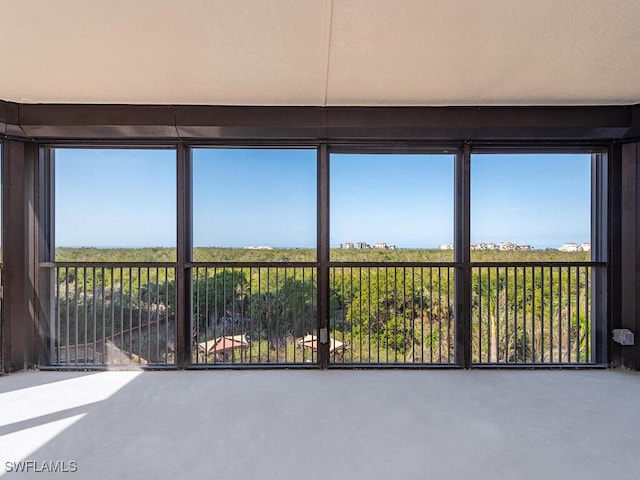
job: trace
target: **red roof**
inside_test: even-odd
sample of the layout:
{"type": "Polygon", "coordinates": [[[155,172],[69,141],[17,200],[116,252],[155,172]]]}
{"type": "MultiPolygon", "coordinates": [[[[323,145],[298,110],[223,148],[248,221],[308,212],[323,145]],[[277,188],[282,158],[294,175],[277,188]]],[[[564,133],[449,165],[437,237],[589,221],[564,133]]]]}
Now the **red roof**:
{"type": "Polygon", "coordinates": [[[219,337],[213,340],[199,343],[199,348],[209,354],[221,352],[238,348],[248,347],[249,343],[245,335],[237,335],[233,336],[227,336],[219,337]]]}
{"type": "MultiPolygon", "coordinates": [[[[298,345],[304,348],[310,348],[315,351],[317,351],[317,339],[316,335],[306,335],[304,338],[298,341],[298,345]]],[[[335,351],[338,351],[343,348],[345,348],[345,344],[341,341],[330,338],[330,345],[329,350],[331,354],[335,351]]]]}

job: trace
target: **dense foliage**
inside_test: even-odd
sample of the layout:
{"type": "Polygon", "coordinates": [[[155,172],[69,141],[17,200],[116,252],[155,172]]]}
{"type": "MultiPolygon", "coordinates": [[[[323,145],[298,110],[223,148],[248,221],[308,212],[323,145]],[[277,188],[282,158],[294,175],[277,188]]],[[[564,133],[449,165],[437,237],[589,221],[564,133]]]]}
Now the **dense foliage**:
{"type": "MultiPolygon", "coordinates": [[[[363,363],[451,363],[455,361],[454,282],[457,269],[449,263],[453,258],[451,251],[429,250],[370,250],[332,250],[331,261],[354,262],[406,262],[402,265],[361,267],[354,263],[336,265],[330,268],[329,318],[332,338],[346,345],[333,353],[333,361],[363,363]],[[427,266],[405,266],[416,261],[434,263],[427,266]]],[[[316,269],[312,266],[242,266],[242,262],[315,262],[315,250],[259,250],[202,248],[193,253],[199,261],[211,264],[192,267],[192,333],[194,362],[301,362],[313,360],[315,352],[300,347],[301,338],[316,331],[318,306],[316,269]],[[224,337],[245,336],[247,346],[223,354],[198,350],[198,345],[224,337]],[[221,261],[238,263],[233,266],[215,266],[221,261]]],[[[474,362],[509,363],[590,362],[591,349],[591,305],[590,290],[592,267],[571,266],[571,262],[588,261],[588,252],[524,251],[516,252],[473,252],[473,262],[504,262],[504,266],[473,266],[471,290],[472,357],[474,362]],[[508,266],[512,262],[542,262],[560,262],[555,266],[508,266]]],[[[51,335],[58,346],[91,345],[107,340],[132,357],[153,363],[174,362],[176,303],[175,266],[115,266],[113,262],[174,262],[175,249],[59,249],[56,253],[57,262],[107,262],[111,265],[60,266],[51,281],[56,299],[51,335]]]]}

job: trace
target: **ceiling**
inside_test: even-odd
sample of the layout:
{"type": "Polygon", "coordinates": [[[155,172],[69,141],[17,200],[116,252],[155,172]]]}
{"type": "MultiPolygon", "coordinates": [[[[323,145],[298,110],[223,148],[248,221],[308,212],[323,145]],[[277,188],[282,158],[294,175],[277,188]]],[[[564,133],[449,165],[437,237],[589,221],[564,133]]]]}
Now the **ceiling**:
{"type": "Polygon", "coordinates": [[[636,0],[179,0],[6,0],[0,3],[1,18],[0,39],[4,51],[0,63],[0,99],[25,103],[81,103],[352,106],[581,105],[640,104],[640,2],[636,0]]]}

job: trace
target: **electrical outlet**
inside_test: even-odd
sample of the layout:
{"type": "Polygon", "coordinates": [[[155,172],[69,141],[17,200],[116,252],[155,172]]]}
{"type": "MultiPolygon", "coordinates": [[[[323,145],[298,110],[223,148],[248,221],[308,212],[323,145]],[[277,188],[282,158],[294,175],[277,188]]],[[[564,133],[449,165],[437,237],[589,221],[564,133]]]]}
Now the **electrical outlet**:
{"type": "Polygon", "coordinates": [[[628,329],[613,329],[613,340],[617,343],[624,345],[634,345],[634,333],[628,329]]]}

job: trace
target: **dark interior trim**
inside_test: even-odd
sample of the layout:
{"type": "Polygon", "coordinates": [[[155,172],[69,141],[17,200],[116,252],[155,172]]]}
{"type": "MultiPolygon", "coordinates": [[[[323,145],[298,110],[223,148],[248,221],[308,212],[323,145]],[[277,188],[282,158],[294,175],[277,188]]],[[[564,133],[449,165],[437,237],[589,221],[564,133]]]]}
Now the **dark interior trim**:
{"type": "Polygon", "coordinates": [[[394,142],[494,142],[527,141],[534,142],[613,141],[640,137],[640,105],[560,107],[328,107],[145,105],[56,104],[24,104],[0,101],[0,136],[7,138],[21,138],[39,142],[119,140],[168,142],[184,141],[188,142],[226,140],[259,141],[270,140],[308,142],[394,142]]]}

